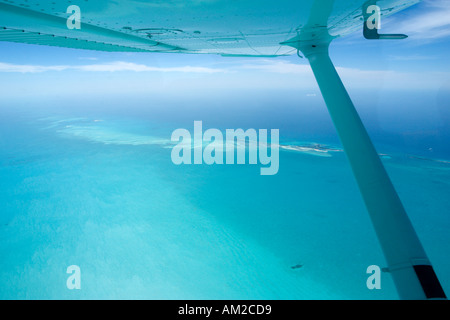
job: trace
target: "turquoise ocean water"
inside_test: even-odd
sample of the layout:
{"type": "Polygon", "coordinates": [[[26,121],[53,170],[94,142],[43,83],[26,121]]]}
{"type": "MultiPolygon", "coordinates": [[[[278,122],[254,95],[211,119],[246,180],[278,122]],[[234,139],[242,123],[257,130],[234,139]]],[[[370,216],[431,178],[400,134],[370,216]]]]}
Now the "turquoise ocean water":
{"type": "MultiPolygon", "coordinates": [[[[139,100],[87,99],[76,104],[65,99],[28,101],[20,98],[2,102],[0,124],[0,299],[338,299],[397,299],[395,289],[388,274],[382,274],[381,290],[368,290],[366,268],[371,265],[385,266],[384,259],[346,158],[320,98],[304,97],[300,104],[297,99],[283,100],[238,96],[227,100],[181,100],[160,98],[139,100]],[[205,128],[280,129],[280,144],[295,148],[280,150],[280,170],[276,176],[260,176],[260,165],[174,165],[171,160],[170,136],[174,129],[183,128],[193,131],[193,120],[202,120],[205,128]],[[68,290],[66,268],[77,264],[81,270],[81,290],[68,290]]],[[[419,140],[417,149],[408,149],[414,143],[368,122],[369,130],[420,238],[446,291],[450,291],[450,260],[448,253],[450,219],[449,215],[450,165],[445,155],[446,145],[433,145],[441,154],[435,157],[419,140]]],[[[371,113],[362,111],[363,119],[370,119],[371,113]]]]}

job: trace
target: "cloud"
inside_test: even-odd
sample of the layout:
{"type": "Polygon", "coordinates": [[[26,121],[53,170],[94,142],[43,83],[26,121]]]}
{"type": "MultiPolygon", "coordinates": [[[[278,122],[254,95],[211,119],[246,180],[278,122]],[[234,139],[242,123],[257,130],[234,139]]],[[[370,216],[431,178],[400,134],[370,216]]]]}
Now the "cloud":
{"type": "Polygon", "coordinates": [[[0,61],[0,72],[23,73],[39,73],[51,71],[58,71],[75,70],[87,72],[167,72],[190,73],[205,73],[209,74],[214,73],[223,73],[228,71],[223,69],[219,69],[203,67],[184,66],[178,67],[154,67],[141,64],[132,63],[130,62],[117,61],[115,62],[100,64],[93,64],[74,66],[63,65],[55,66],[25,65],[2,63],[0,61]]]}
{"type": "Polygon", "coordinates": [[[435,56],[422,55],[416,54],[412,54],[414,55],[407,55],[403,56],[397,55],[390,55],[387,57],[391,60],[398,61],[417,61],[434,60],[438,58],[435,56]]]}
{"type": "Polygon", "coordinates": [[[425,0],[414,10],[414,15],[408,18],[403,15],[400,22],[400,17],[394,19],[390,21],[396,31],[408,34],[412,38],[420,40],[434,40],[449,37],[450,35],[450,7],[448,4],[448,0],[425,0]]]}
{"type": "MultiPolygon", "coordinates": [[[[249,86],[275,88],[311,88],[317,86],[310,66],[305,63],[299,64],[283,59],[252,59],[247,61],[242,60],[222,68],[211,68],[196,66],[162,67],[155,67],[130,62],[118,61],[109,63],[80,65],[76,66],[58,65],[53,66],[23,65],[4,63],[0,63],[0,72],[7,73],[36,73],[70,71],[75,71],[79,73],[132,72],[192,73],[209,74],[227,73],[227,77],[220,76],[213,81],[208,77],[207,83],[202,83],[209,85],[220,84],[220,87],[249,86]]],[[[409,89],[413,88],[422,89],[434,89],[448,84],[450,73],[443,71],[430,71],[425,73],[418,71],[404,71],[364,69],[341,67],[336,68],[346,86],[350,88],[363,88],[367,89],[380,86],[393,89],[409,89]]],[[[179,86],[193,85],[197,86],[197,81],[190,84],[183,83],[179,86]]],[[[176,81],[176,78],[167,78],[166,81],[176,81]]],[[[412,58],[420,60],[422,56],[413,56],[412,58]]],[[[403,57],[394,57],[393,59],[403,59],[403,57]]]]}
{"type": "Polygon", "coordinates": [[[96,64],[73,67],[70,67],[82,71],[97,72],[118,72],[122,71],[145,72],[168,72],[191,73],[221,73],[226,72],[226,70],[203,67],[184,66],[180,67],[154,67],[141,64],[126,62],[119,61],[105,64],[96,64]]]}
{"type": "Polygon", "coordinates": [[[5,63],[1,63],[0,61],[0,72],[22,73],[37,73],[49,71],[62,71],[67,69],[69,67],[65,66],[49,66],[27,65],[20,65],[5,63]]]}
{"type": "Polygon", "coordinates": [[[306,75],[311,73],[311,69],[309,65],[305,64],[295,64],[287,61],[279,60],[269,60],[265,59],[256,62],[253,64],[244,64],[238,67],[240,68],[238,69],[256,70],[265,72],[285,74],[291,74],[306,75]]]}
{"type": "MultiPolygon", "coordinates": [[[[369,88],[380,85],[389,88],[437,88],[447,83],[450,77],[450,73],[442,71],[438,72],[405,72],[390,70],[365,70],[356,68],[336,67],[337,71],[341,77],[345,85],[357,88],[369,88]]],[[[255,70],[266,73],[278,74],[282,75],[286,79],[302,79],[309,82],[315,82],[312,71],[310,66],[306,64],[297,64],[281,60],[261,60],[251,64],[244,64],[234,69],[237,70],[255,70]]],[[[421,59],[421,56],[415,56],[414,59],[421,59]]]]}

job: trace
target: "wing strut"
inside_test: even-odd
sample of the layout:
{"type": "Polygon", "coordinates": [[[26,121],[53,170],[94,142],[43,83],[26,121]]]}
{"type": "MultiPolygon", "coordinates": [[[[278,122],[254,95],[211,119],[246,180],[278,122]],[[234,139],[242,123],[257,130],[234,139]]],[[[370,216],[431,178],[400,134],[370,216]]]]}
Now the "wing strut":
{"type": "Polygon", "coordinates": [[[309,61],[328,109],[338,133],[351,166],[383,251],[388,265],[388,270],[393,279],[400,298],[409,300],[418,299],[447,299],[444,292],[411,223],[386,171],[354,106],[330,58],[328,49],[331,41],[327,41],[320,43],[315,41],[297,42],[297,47],[309,61]]]}

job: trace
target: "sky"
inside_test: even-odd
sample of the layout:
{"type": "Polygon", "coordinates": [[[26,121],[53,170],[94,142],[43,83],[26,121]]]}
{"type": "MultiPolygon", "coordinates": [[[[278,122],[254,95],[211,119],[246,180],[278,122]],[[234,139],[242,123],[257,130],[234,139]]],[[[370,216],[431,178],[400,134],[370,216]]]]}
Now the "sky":
{"type": "MultiPolygon", "coordinates": [[[[85,95],[106,94],[145,94],[170,91],[207,93],[223,90],[310,90],[312,94],[318,94],[318,88],[306,59],[299,59],[296,55],[276,58],[232,58],[213,55],[198,55],[147,53],[112,53],[0,42],[0,82],[9,84],[0,93],[5,97],[32,95],[72,94],[80,91],[85,95]]],[[[329,50],[337,69],[349,91],[368,90],[450,90],[450,18],[450,6],[447,0],[427,0],[383,20],[381,33],[405,33],[410,37],[400,41],[365,40],[361,31],[335,40],[329,50]]]]}

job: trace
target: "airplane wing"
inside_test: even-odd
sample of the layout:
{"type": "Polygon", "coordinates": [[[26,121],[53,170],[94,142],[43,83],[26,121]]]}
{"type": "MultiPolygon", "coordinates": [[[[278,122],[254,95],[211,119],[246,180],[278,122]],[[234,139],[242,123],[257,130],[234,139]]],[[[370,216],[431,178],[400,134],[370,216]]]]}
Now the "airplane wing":
{"type": "MultiPolygon", "coordinates": [[[[116,0],[112,1],[72,0],[68,1],[44,0],[0,0],[0,41],[5,41],[104,51],[165,52],[219,54],[229,56],[276,56],[294,54],[297,50],[285,44],[288,40],[297,37],[302,33],[313,35],[315,31],[325,29],[333,38],[343,36],[357,30],[362,30],[363,24],[362,7],[368,0],[280,0],[276,1],[262,0],[116,0]],[[80,29],[69,29],[67,22],[74,12],[66,10],[73,4],[80,8],[80,29]],[[311,17],[312,11],[316,16],[323,3],[323,17],[311,17]]],[[[376,3],[382,10],[382,15],[387,16],[411,6],[421,0],[381,0],[376,3]]]]}

